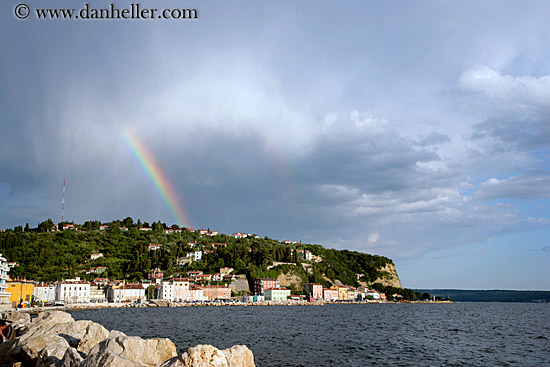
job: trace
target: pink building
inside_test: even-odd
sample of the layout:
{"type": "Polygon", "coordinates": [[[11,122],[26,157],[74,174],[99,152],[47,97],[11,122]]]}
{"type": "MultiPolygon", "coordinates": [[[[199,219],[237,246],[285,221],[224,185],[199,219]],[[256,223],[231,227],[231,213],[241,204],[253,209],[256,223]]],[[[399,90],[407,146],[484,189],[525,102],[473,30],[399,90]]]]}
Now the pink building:
{"type": "Polygon", "coordinates": [[[208,300],[229,299],[231,298],[231,288],[226,286],[219,286],[215,285],[217,286],[203,286],[203,293],[204,297],[208,300]]]}
{"type": "Polygon", "coordinates": [[[326,301],[333,301],[338,300],[338,293],[339,293],[337,289],[325,289],[327,288],[323,289],[323,299],[326,301]]]}
{"type": "Polygon", "coordinates": [[[275,288],[279,288],[280,286],[279,281],[275,279],[265,278],[257,278],[259,279],[255,279],[254,286],[254,292],[259,295],[263,294],[266,289],[275,288]]]}
{"type": "Polygon", "coordinates": [[[305,283],[305,288],[308,295],[311,295],[314,300],[318,300],[323,299],[323,287],[321,284],[315,283],[307,283],[306,285],[305,283]]]}

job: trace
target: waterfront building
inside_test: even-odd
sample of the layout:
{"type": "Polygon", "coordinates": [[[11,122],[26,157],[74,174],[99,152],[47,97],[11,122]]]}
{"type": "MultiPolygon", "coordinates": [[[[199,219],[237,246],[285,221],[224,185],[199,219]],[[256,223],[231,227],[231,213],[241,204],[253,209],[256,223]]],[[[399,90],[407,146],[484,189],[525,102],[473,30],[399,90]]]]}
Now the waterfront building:
{"type": "Polygon", "coordinates": [[[116,288],[109,288],[107,291],[107,298],[109,302],[121,303],[132,302],[145,302],[145,289],[139,284],[124,284],[116,288]]]}
{"type": "Polygon", "coordinates": [[[84,303],[88,303],[90,300],[90,283],[86,281],[82,281],[79,277],[74,278],[76,279],[71,279],[56,283],[55,286],[55,297],[56,301],[62,301],[67,304],[84,303]]]}
{"type": "Polygon", "coordinates": [[[7,259],[0,254],[0,305],[5,305],[10,303],[10,294],[7,290],[8,287],[7,282],[9,278],[8,274],[10,270],[10,268],[8,265],[7,259]]]}
{"type": "Polygon", "coordinates": [[[280,285],[278,280],[277,279],[265,278],[257,278],[259,279],[255,279],[254,286],[254,293],[259,295],[263,295],[264,294],[264,290],[272,288],[280,288],[280,285]]]}
{"type": "Polygon", "coordinates": [[[107,298],[105,292],[105,287],[100,284],[98,284],[94,282],[93,281],[90,285],[90,302],[95,303],[102,303],[107,302],[107,298]]]}
{"type": "Polygon", "coordinates": [[[189,301],[193,302],[204,301],[205,299],[202,287],[194,285],[190,285],[189,294],[189,301]]]}
{"type": "Polygon", "coordinates": [[[181,302],[188,301],[189,299],[189,290],[190,282],[188,278],[175,278],[172,280],[173,288],[173,301],[176,302],[181,302]]]}
{"type": "Polygon", "coordinates": [[[337,290],[338,292],[338,300],[343,301],[347,301],[348,299],[348,290],[346,286],[333,286],[332,288],[337,290]]]}
{"type": "Polygon", "coordinates": [[[54,302],[55,300],[55,286],[52,284],[39,283],[41,284],[35,284],[34,289],[34,296],[36,301],[39,302],[54,302]]]}
{"type": "Polygon", "coordinates": [[[323,299],[326,301],[334,301],[338,300],[338,290],[336,289],[323,289],[323,299]]]}
{"type": "Polygon", "coordinates": [[[171,281],[167,280],[160,283],[157,289],[157,298],[160,299],[172,302],[173,300],[173,284],[171,281]]]}
{"type": "Polygon", "coordinates": [[[308,295],[312,295],[311,296],[314,300],[318,300],[323,299],[323,287],[321,284],[315,283],[307,283],[306,285],[305,283],[305,288],[308,295]]]}
{"type": "Polygon", "coordinates": [[[290,289],[276,287],[278,288],[272,288],[266,289],[264,290],[265,298],[266,301],[285,301],[289,299],[291,295],[291,293],[290,289]]]}
{"type": "Polygon", "coordinates": [[[231,298],[231,288],[227,286],[221,286],[215,285],[213,286],[204,286],[202,287],[203,291],[203,295],[206,300],[227,300],[231,298]]]}
{"type": "Polygon", "coordinates": [[[7,283],[8,288],[7,289],[8,293],[10,293],[9,301],[12,307],[22,304],[24,302],[31,302],[34,295],[34,283],[31,282],[24,279],[10,279],[7,283]]]}

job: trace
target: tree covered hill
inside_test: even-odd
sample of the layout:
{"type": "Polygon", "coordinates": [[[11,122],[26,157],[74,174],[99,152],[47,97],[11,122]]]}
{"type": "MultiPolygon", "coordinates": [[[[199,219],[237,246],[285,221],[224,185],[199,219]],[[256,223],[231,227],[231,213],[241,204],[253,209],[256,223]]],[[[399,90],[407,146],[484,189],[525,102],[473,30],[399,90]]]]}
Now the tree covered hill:
{"type": "MultiPolygon", "coordinates": [[[[229,235],[215,233],[205,234],[183,228],[177,233],[166,233],[167,225],[159,222],[152,223],[150,231],[142,231],[139,227],[149,227],[148,223],[134,222],[132,218],[107,223],[108,229],[100,230],[100,221],[88,221],[81,225],[74,224],[71,230],[54,231],[55,225],[51,219],[39,224],[37,228],[19,227],[0,232],[0,252],[11,262],[15,262],[20,265],[10,270],[10,275],[41,281],[55,281],[76,276],[91,280],[99,275],[95,273],[86,274],[91,268],[106,267],[106,271],[100,276],[115,279],[137,280],[146,278],[151,269],[160,268],[166,276],[184,274],[188,271],[199,270],[211,274],[218,273],[221,267],[233,267],[236,274],[245,274],[249,280],[261,277],[276,277],[280,274],[291,272],[302,279],[302,283],[313,282],[329,286],[337,280],[348,285],[359,286],[356,274],[362,274],[361,281],[370,284],[387,275],[381,270],[388,264],[393,264],[392,260],[386,257],[345,250],[328,249],[318,245],[295,243],[283,243],[267,237],[249,236],[245,238],[235,238],[229,235]],[[177,261],[192,251],[202,250],[203,256],[202,261],[191,261],[180,268],[177,261]],[[308,251],[315,257],[315,261],[308,261],[300,256],[301,250],[308,251]],[[163,244],[160,249],[153,251],[149,250],[149,244],[163,244]],[[91,261],[91,253],[103,253],[102,257],[91,261]],[[274,262],[287,263],[272,268],[274,262]]],[[[59,223],[59,229],[67,224],[59,223]]],[[[171,229],[180,229],[174,225],[171,229]]]]}

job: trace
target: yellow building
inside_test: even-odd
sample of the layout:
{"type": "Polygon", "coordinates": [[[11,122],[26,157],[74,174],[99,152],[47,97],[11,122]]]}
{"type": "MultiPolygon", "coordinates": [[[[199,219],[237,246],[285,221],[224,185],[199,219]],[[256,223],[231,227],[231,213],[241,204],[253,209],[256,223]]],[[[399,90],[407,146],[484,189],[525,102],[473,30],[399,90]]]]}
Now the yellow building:
{"type": "Polygon", "coordinates": [[[335,285],[330,288],[338,291],[338,300],[343,301],[347,301],[348,299],[348,290],[345,286],[341,286],[335,285]]]}
{"type": "Polygon", "coordinates": [[[14,306],[19,305],[23,302],[29,302],[32,300],[34,292],[34,284],[28,281],[19,279],[10,279],[7,283],[7,291],[10,295],[9,300],[13,308],[14,306]]]}

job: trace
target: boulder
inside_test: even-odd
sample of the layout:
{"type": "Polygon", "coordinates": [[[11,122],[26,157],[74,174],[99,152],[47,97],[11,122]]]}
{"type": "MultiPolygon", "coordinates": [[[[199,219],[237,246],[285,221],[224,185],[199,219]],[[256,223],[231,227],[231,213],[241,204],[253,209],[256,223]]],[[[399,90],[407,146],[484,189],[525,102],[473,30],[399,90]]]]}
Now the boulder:
{"type": "Polygon", "coordinates": [[[179,357],[181,364],[172,365],[171,367],[177,367],[181,366],[186,367],[229,367],[225,355],[218,349],[210,345],[197,345],[197,346],[189,348],[186,352],[179,357]]]}
{"type": "Polygon", "coordinates": [[[228,363],[229,367],[255,367],[254,359],[252,351],[244,345],[236,345],[232,347],[222,350],[222,351],[226,358],[228,363]]]}
{"type": "Polygon", "coordinates": [[[157,367],[255,367],[253,355],[252,351],[244,345],[237,345],[221,351],[210,345],[199,345],[190,348],[183,354],[166,361],[157,367]]]}
{"type": "Polygon", "coordinates": [[[16,349],[24,360],[30,363],[36,361],[55,358],[55,360],[61,360],[65,354],[65,350],[70,347],[66,339],[58,335],[52,334],[48,334],[44,335],[39,335],[35,337],[27,339],[25,342],[20,345],[20,349],[16,349]]]}
{"type": "Polygon", "coordinates": [[[81,363],[83,360],[82,356],[80,354],[76,349],[72,348],[67,348],[64,355],[60,362],[59,367],[80,367],[81,363]]]}
{"type": "Polygon", "coordinates": [[[98,367],[102,366],[117,367],[146,367],[144,365],[123,357],[108,350],[106,350],[101,353],[97,353],[91,354],[85,359],[84,359],[80,365],[80,367],[98,367]]]}
{"type": "Polygon", "coordinates": [[[75,321],[70,314],[59,311],[48,312],[40,313],[36,319],[30,324],[26,333],[17,339],[15,343],[10,347],[9,354],[13,356],[18,356],[22,359],[30,363],[36,363],[42,366],[59,366],[66,353],[67,349],[74,348],[83,354],[88,353],[90,349],[104,339],[108,337],[109,333],[104,327],[96,323],[83,320],[79,321],[75,321]]]}
{"type": "Polygon", "coordinates": [[[31,323],[31,318],[29,313],[17,312],[9,312],[9,313],[4,314],[6,321],[10,322],[12,327],[16,330],[20,329],[27,326],[31,323]]]}
{"type": "Polygon", "coordinates": [[[140,365],[154,367],[177,355],[176,348],[174,344],[168,339],[149,339],[145,340],[139,337],[131,336],[119,336],[112,339],[107,339],[101,342],[91,349],[88,355],[83,362],[81,366],[86,367],[98,366],[96,362],[112,358],[111,354],[115,355],[136,363],[140,365]]]}
{"type": "Polygon", "coordinates": [[[75,347],[80,352],[88,353],[91,348],[109,336],[109,331],[101,325],[88,320],[79,320],[74,322],[59,324],[52,327],[49,331],[50,333],[57,334],[65,338],[71,347],[75,347]]]}

